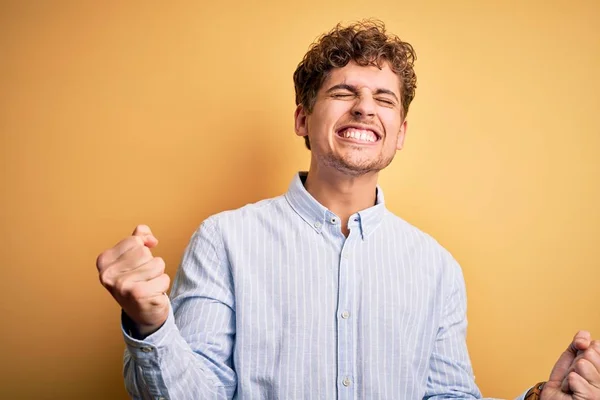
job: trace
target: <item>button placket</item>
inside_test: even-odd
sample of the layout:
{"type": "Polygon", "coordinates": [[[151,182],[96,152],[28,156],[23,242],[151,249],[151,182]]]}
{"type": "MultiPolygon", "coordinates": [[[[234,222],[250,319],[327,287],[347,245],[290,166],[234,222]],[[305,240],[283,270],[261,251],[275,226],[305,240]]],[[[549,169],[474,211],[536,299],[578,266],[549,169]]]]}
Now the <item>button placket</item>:
{"type": "Polygon", "coordinates": [[[353,367],[356,363],[353,349],[356,347],[355,326],[356,321],[351,318],[355,300],[357,271],[352,260],[351,256],[355,254],[356,232],[351,231],[349,236],[344,240],[341,248],[339,262],[339,271],[338,312],[337,317],[339,318],[337,326],[338,338],[338,368],[337,372],[338,380],[338,392],[340,400],[353,398],[355,388],[353,384],[352,379],[355,373],[353,367]]]}

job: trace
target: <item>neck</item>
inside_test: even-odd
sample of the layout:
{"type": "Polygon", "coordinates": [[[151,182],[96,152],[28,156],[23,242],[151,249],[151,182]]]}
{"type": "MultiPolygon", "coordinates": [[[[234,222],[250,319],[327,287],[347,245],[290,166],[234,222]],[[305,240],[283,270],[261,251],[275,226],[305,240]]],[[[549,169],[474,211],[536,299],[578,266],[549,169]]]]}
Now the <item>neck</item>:
{"type": "Polygon", "coordinates": [[[377,172],[368,173],[357,177],[349,176],[338,171],[331,171],[330,169],[320,168],[312,164],[305,182],[305,189],[321,204],[337,215],[341,220],[342,231],[347,237],[348,233],[348,221],[351,215],[359,211],[366,209],[375,205],[376,199],[376,189],[378,174],[377,172]]]}

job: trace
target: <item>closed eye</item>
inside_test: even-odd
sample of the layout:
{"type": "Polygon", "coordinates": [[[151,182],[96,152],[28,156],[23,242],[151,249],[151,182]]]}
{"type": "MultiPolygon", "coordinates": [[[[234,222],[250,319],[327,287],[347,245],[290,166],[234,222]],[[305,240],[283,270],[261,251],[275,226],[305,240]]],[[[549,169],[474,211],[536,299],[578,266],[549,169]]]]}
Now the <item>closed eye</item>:
{"type": "Polygon", "coordinates": [[[390,106],[395,106],[395,102],[391,100],[384,98],[378,98],[377,100],[380,102],[390,106]]]}
{"type": "Polygon", "coordinates": [[[349,98],[354,96],[353,94],[347,93],[335,93],[331,96],[334,98],[349,98]]]}

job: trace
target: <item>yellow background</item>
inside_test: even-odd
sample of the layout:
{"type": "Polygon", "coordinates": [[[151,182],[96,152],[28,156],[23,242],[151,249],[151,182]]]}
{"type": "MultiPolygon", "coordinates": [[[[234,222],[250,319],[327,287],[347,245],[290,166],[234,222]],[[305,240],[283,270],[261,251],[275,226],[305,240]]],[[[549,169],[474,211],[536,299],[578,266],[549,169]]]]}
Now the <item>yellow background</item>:
{"type": "Polygon", "coordinates": [[[191,233],[207,215],[284,192],[295,171],[308,167],[309,153],[293,132],[294,103],[292,73],[311,42],[338,22],[376,16],[417,49],[418,90],[410,111],[406,146],[380,180],[390,209],[440,240],[463,265],[468,289],[470,326],[468,340],[477,380],[485,396],[513,398],[546,375],[579,327],[600,336],[600,159],[600,37],[598,1],[360,1],[238,2],[184,2],[3,1],[0,6],[0,237],[1,259],[0,397],[38,399],[126,399],[121,376],[122,343],[118,306],[98,282],[94,258],[141,223],[149,224],[161,241],[156,253],[165,258],[172,277],[191,233]]]}

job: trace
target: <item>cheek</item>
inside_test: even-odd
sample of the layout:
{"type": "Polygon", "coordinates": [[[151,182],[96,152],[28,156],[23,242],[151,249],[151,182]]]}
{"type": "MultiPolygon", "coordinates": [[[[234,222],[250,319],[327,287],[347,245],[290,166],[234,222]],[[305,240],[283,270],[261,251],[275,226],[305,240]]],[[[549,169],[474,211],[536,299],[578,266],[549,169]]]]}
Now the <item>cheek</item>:
{"type": "Polygon", "coordinates": [[[321,137],[326,135],[333,130],[334,126],[340,121],[345,112],[343,108],[338,106],[329,105],[314,110],[308,125],[309,131],[311,135],[319,136],[321,137]]]}
{"type": "Polygon", "coordinates": [[[387,113],[381,116],[381,120],[382,124],[383,124],[387,134],[391,136],[396,137],[400,131],[402,124],[400,117],[395,113],[387,113]]]}

